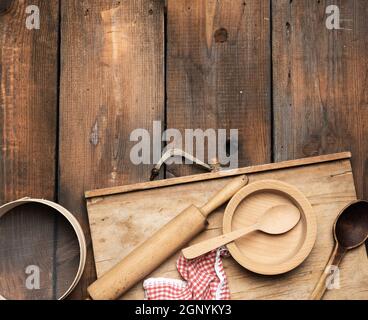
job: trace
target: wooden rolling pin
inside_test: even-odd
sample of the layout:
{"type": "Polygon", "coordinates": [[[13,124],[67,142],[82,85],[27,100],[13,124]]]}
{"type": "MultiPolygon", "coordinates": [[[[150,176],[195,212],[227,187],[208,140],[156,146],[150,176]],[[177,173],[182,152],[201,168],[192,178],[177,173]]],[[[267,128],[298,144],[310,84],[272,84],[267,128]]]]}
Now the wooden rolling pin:
{"type": "Polygon", "coordinates": [[[135,284],[148,275],[198,234],[205,229],[208,215],[217,208],[229,200],[234,194],[248,183],[248,178],[244,175],[235,178],[228,184],[207,203],[203,207],[198,208],[193,205],[189,207],[182,212],[159,230],[152,236],[136,248],[114,267],[89,287],[88,292],[91,298],[95,300],[113,300],[118,298],[135,284]]]}

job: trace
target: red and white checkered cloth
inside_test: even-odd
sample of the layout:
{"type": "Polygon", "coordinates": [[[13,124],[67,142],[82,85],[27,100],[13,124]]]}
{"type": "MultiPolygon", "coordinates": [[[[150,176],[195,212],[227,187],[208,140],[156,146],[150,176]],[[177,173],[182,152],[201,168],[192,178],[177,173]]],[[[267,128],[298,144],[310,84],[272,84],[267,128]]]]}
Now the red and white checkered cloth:
{"type": "Polygon", "coordinates": [[[222,261],[222,256],[228,256],[228,252],[224,247],[192,260],[187,260],[181,255],[177,262],[177,269],[185,281],[175,279],[159,278],[150,278],[144,281],[143,286],[145,290],[145,298],[148,300],[226,300],[230,299],[230,293],[227,280],[222,261]]]}

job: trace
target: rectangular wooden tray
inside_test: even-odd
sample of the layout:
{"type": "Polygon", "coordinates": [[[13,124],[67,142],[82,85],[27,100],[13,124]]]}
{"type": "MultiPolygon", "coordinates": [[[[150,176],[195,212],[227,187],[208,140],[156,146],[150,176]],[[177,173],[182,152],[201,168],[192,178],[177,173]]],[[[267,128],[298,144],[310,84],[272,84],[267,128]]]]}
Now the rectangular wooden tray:
{"type": "MultiPolygon", "coordinates": [[[[229,283],[232,299],[307,299],[318,279],[327,261],[333,245],[332,226],[339,211],[348,203],[356,199],[356,194],[350,160],[351,153],[341,153],[237,169],[224,173],[209,173],[92,191],[86,192],[87,205],[98,277],[102,275],[154,232],[192,203],[198,206],[204,203],[227,183],[232,176],[247,174],[251,182],[263,179],[275,179],[292,184],[301,190],[310,201],[316,213],[318,222],[318,234],[315,246],[307,260],[298,268],[284,275],[268,277],[255,274],[242,268],[232,258],[225,258],[224,264],[229,283]]],[[[368,299],[368,269],[366,249],[362,246],[347,254],[340,267],[340,289],[328,290],[324,299],[368,299]]],[[[210,216],[208,228],[191,243],[221,234],[223,206],[210,216]]],[[[177,253],[156,270],[151,276],[158,277],[180,278],[176,268],[177,253]]],[[[122,299],[144,299],[142,281],[124,295],[122,299]]]]}

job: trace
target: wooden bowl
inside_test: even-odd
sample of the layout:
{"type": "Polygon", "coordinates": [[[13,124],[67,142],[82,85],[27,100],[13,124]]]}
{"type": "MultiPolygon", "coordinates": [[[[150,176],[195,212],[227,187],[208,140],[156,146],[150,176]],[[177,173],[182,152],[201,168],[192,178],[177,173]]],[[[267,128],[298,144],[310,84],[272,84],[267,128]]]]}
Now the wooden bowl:
{"type": "Polygon", "coordinates": [[[296,206],[299,210],[301,214],[301,219],[295,228],[285,234],[279,235],[269,235],[258,231],[254,232],[227,245],[228,249],[235,260],[246,269],[259,274],[268,275],[275,275],[285,273],[299,266],[307,257],[310,253],[315,243],[317,231],[317,223],[313,208],[307,199],[298,189],[291,185],[275,180],[263,180],[248,185],[240,190],[231,200],[228,204],[224,213],[223,228],[223,232],[227,233],[243,227],[250,226],[257,222],[258,218],[271,207],[283,204],[290,204],[296,206]]]}

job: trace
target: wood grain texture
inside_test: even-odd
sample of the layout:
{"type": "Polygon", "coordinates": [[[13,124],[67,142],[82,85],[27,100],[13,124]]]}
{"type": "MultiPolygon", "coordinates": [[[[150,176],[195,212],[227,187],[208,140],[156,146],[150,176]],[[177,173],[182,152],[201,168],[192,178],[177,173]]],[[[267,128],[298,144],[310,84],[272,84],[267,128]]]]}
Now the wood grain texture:
{"type": "MultiPolygon", "coordinates": [[[[57,99],[57,79],[58,0],[47,1],[35,0],[23,0],[21,1],[1,1],[0,12],[0,172],[0,200],[1,204],[27,196],[43,198],[54,200],[55,194],[57,99]],[[39,5],[42,26],[40,30],[27,30],[26,25],[27,14],[25,10],[28,5],[39,5]]],[[[0,223],[0,286],[5,297],[16,299],[49,299],[55,297],[54,289],[57,281],[54,277],[54,218],[44,210],[37,210],[31,206],[17,209],[10,215],[5,217],[0,223]],[[30,291],[25,288],[26,268],[29,264],[41,267],[41,290],[30,291]]]]}
{"type": "MultiPolygon", "coordinates": [[[[239,129],[239,166],[269,162],[271,158],[270,60],[269,36],[270,20],[269,1],[251,1],[230,0],[217,1],[211,0],[199,1],[195,0],[183,1],[169,0],[167,13],[167,127],[181,130],[188,129],[239,129]]],[[[193,166],[169,166],[168,175],[178,176],[198,172],[193,166]]]]}
{"type": "MultiPolygon", "coordinates": [[[[300,267],[284,275],[273,277],[258,276],[244,269],[232,259],[224,259],[225,270],[228,277],[232,299],[307,299],[312,291],[324,267],[333,246],[332,225],[339,211],[348,203],[356,199],[356,195],[350,161],[346,159],[294,168],[284,168],[277,170],[254,172],[248,175],[250,183],[266,179],[275,179],[294,185],[304,194],[312,205],[317,217],[318,231],[316,243],[312,253],[300,267]]],[[[149,236],[191,204],[201,206],[228,182],[231,177],[185,183],[134,191],[88,199],[87,203],[95,252],[97,272],[99,277],[113,266],[149,236]]],[[[364,247],[349,252],[342,264],[340,276],[341,290],[332,290],[326,293],[325,299],[368,299],[368,290],[367,256],[364,247]]],[[[193,240],[192,244],[221,234],[224,206],[214,212],[210,217],[206,231],[193,240]]],[[[149,276],[157,277],[180,278],[175,264],[179,251],[149,276]]],[[[125,294],[122,299],[143,299],[142,281],[125,294]]]]}
{"type": "Polygon", "coordinates": [[[276,163],[271,163],[246,167],[230,170],[199,174],[201,175],[193,175],[162,180],[138,183],[131,185],[127,185],[109,188],[98,189],[85,192],[85,198],[91,198],[133,191],[144,190],[161,187],[171,186],[177,184],[182,184],[213,179],[218,179],[227,176],[234,176],[242,174],[249,174],[257,172],[277,170],[285,168],[291,168],[303,166],[315,163],[320,163],[341,160],[351,159],[351,152],[342,152],[340,153],[318,156],[292,160],[284,161],[276,163]]]}
{"type": "Polygon", "coordinates": [[[274,152],[276,161],[345,150],[351,150],[353,155],[352,162],[355,175],[358,197],[368,197],[368,146],[366,137],[368,133],[368,59],[367,55],[368,45],[368,25],[365,20],[368,13],[368,2],[364,0],[350,1],[346,0],[330,1],[324,0],[312,1],[306,0],[296,1],[283,0],[272,2],[273,34],[273,81],[274,103],[274,152]],[[340,8],[341,30],[328,30],[325,24],[327,16],[325,12],[327,5],[336,4],[340,8]]]}
{"type": "MultiPolygon", "coordinates": [[[[151,166],[134,166],[130,160],[130,149],[136,142],[129,142],[130,132],[137,128],[151,129],[153,120],[164,120],[164,10],[162,1],[141,0],[137,1],[102,1],[92,0],[84,1],[75,0],[62,2],[61,47],[60,148],[60,164],[59,199],[62,204],[77,216],[85,230],[89,230],[83,195],[85,190],[98,187],[110,187],[140,181],[146,181],[150,174],[151,166]]],[[[89,253],[85,275],[72,298],[84,298],[87,286],[95,280],[95,276],[91,244],[89,240],[89,253]]]]}
{"type": "MultiPolygon", "coordinates": [[[[367,56],[368,42],[366,17],[368,13],[368,3],[364,0],[279,0],[275,1],[199,0],[101,0],[0,0],[0,203],[26,196],[57,199],[77,216],[88,234],[88,229],[83,192],[90,189],[119,186],[148,179],[150,166],[132,166],[129,157],[130,148],[129,135],[134,128],[152,129],[152,120],[166,120],[167,128],[214,128],[239,129],[239,166],[255,164],[340,151],[351,150],[358,197],[368,197],[368,146],[366,137],[368,132],[367,56]],[[342,30],[329,30],[325,27],[326,5],[338,4],[341,14],[342,30]],[[41,13],[41,29],[30,31],[25,28],[26,5],[38,5],[41,13]],[[58,50],[61,49],[60,149],[57,151],[58,50]],[[166,72],[167,109],[164,110],[164,2],[167,2],[167,33],[166,72]],[[273,90],[273,125],[271,114],[271,94],[273,90]],[[61,34],[61,47],[57,48],[59,30],[61,34]],[[273,89],[271,85],[271,57],[273,69],[273,89]],[[60,31],[59,3],[62,7],[60,31]],[[54,177],[59,169],[59,183],[54,177]],[[60,166],[56,168],[57,153],[60,166]]],[[[0,287],[5,288],[4,295],[15,298],[52,298],[62,291],[76,267],[78,248],[73,235],[63,221],[54,221],[48,212],[23,207],[0,221],[0,287]],[[39,262],[48,275],[43,291],[24,291],[25,266],[39,262]]],[[[85,288],[96,278],[90,246],[90,254],[84,279],[72,298],[84,298],[85,288]]],[[[166,174],[179,176],[199,172],[191,167],[170,166],[166,174]]],[[[240,290],[234,297],[244,297],[243,282],[233,282],[240,290]]],[[[122,192],[127,187],[117,187],[102,192],[122,192]]],[[[185,181],[188,185],[198,180],[189,176],[185,181]]],[[[145,184],[136,188],[149,191],[150,187],[145,184]]],[[[163,182],[169,188],[175,182],[163,182]]]]}
{"type": "Polygon", "coordinates": [[[3,0],[2,2],[1,0],[0,7],[0,15],[3,14],[4,14],[10,10],[14,4],[16,2],[13,0],[3,0]]]}

